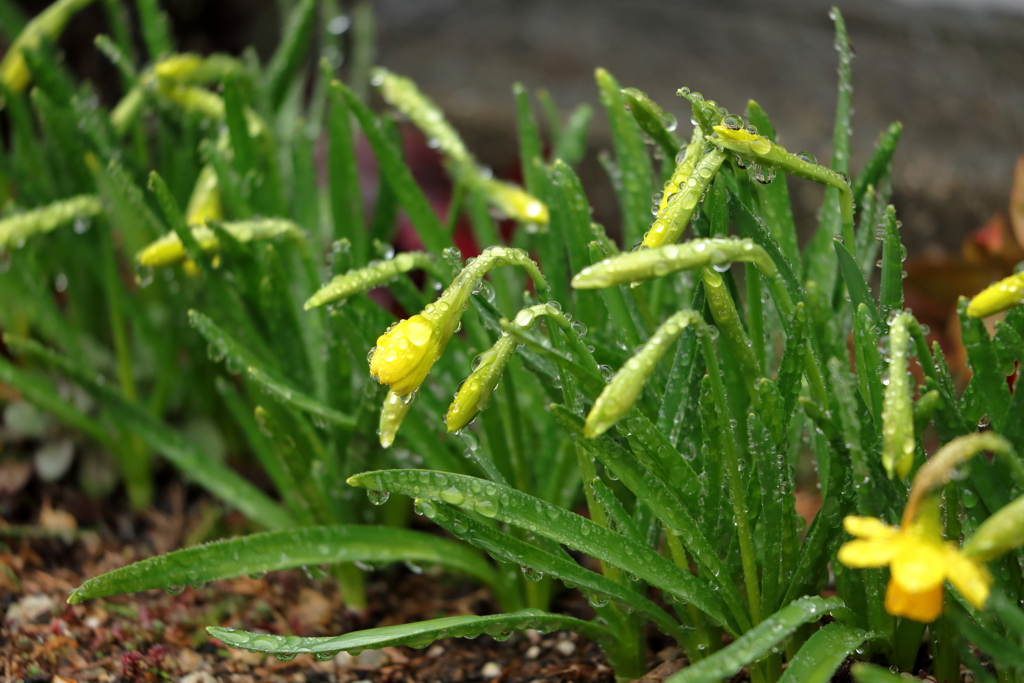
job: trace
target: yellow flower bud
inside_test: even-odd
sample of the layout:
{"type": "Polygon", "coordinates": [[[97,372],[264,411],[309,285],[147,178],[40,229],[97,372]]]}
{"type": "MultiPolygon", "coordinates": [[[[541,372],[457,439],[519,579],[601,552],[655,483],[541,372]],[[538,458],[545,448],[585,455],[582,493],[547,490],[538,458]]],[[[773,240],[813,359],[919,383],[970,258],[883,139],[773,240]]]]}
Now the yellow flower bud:
{"type": "Polygon", "coordinates": [[[431,320],[419,314],[399,322],[378,338],[376,347],[370,359],[370,372],[380,383],[389,385],[392,392],[398,396],[403,396],[417,390],[429,372],[436,359],[439,346],[439,336],[437,328],[431,320]]]}
{"type": "Polygon", "coordinates": [[[973,298],[967,308],[967,315],[976,318],[983,318],[1024,303],[1024,271],[1010,276],[988,287],[973,298]]]}

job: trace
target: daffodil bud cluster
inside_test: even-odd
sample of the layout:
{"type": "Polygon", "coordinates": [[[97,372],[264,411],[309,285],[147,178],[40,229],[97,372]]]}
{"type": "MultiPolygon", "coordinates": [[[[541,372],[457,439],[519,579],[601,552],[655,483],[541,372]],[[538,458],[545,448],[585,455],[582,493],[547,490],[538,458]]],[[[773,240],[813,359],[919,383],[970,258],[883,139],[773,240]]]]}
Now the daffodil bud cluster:
{"type": "Polygon", "coordinates": [[[412,81],[382,68],[376,68],[373,72],[371,82],[378,86],[384,99],[411,120],[428,137],[428,144],[439,149],[445,157],[450,171],[459,182],[470,188],[478,188],[492,205],[505,215],[521,222],[537,224],[548,224],[550,214],[545,204],[514,184],[495,180],[489,170],[481,167],[466,147],[458,134],[446,120],[439,107],[418,89],[412,81]]]}
{"type": "Polygon", "coordinates": [[[440,357],[458,327],[470,297],[486,274],[493,268],[502,265],[516,265],[524,268],[541,291],[546,291],[547,285],[537,266],[523,250],[500,246],[486,249],[479,257],[468,262],[452,283],[436,301],[426,306],[422,312],[392,325],[377,341],[377,345],[369,354],[370,374],[381,383],[389,385],[393,393],[401,397],[411,394],[419,388],[433,365],[440,357]]]}

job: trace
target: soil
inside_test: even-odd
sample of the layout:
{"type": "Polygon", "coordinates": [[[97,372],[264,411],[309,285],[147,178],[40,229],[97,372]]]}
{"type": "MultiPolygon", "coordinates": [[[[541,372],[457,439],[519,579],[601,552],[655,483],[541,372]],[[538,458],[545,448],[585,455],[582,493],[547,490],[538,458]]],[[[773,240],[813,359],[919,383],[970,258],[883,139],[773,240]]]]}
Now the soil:
{"type": "MultiPolygon", "coordinates": [[[[190,531],[217,508],[202,494],[187,502],[184,486],[174,482],[164,491],[157,509],[135,516],[114,496],[105,501],[88,500],[73,488],[33,483],[0,503],[6,520],[32,523],[0,528],[0,609],[5,615],[0,631],[0,681],[30,683],[179,681],[185,683],[269,681],[273,683],[346,683],[356,681],[472,681],[612,683],[615,677],[598,647],[577,634],[524,632],[501,643],[486,635],[472,640],[446,639],[420,650],[400,646],[361,653],[357,658],[344,653],[325,663],[303,655],[289,662],[225,647],[204,633],[207,625],[224,625],[278,634],[326,635],[444,616],[493,613],[497,607],[485,589],[442,572],[398,565],[374,572],[367,581],[369,609],[359,613],[346,610],[333,579],[312,577],[299,570],[276,572],[259,579],[244,577],[214,583],[173,595],[157,590],[66,605],[66,594],[85,579],[151,555],[180,547],[190,531]]],[[[651,633],[649,670],[669,662],[645,681],[661,681],[680,666],[678,650],[656,633],[651,633]]],[[[590,619],[594,611],[576,590],[557,595],[552,610],[590,619]]],[[[229,533],[244,531],[245,520],[228,514],[218,524],[229,533]]]]}

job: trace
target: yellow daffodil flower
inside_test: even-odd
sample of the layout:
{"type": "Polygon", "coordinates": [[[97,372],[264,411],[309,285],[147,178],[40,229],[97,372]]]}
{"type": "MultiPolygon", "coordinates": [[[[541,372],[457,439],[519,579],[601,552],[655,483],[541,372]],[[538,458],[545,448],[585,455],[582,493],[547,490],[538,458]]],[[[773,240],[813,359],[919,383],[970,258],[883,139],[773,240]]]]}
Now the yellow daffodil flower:
{"type": "Polygon", "coordinates": [[[534,281],[538,288],[546,290],[547,285],[537,266],[523,250],[502,246],[488,248],[464,267],[451,284],[434,303],[428,304],[422,312],[391,326],[378,340],[369,357],[370,374],[381,383],[388,385],[395,396],[404,397],[418,389],[460,325],[460,320],[472,293],[486,274],[494,267],[504,265],[517,265],[523,267],[534,281]]]}
{"type": "Polygon", "coordinates": [[[380,383],[389,385],[393,393],[400,397],[416,390],[424,380],[436,359],[439,342],[436,324],[422,315],[417,314],[396,324],[378,338],[376,347],[370,359],[370,372],[380,383]]]}
{"type": "Polygon", "coordinates": [[[979,609],[984,608],[993,579],[983,564],[964,555],[955,543],[944,541],[941,534],[938,499],[933,497],[922,502],[918,516],[900,527],[892,527],[875,518],[851,516],[844,518],[844,529],[858,539],[846,543],[839,549],[838,560],[848,567],[863,568],[889,566],[891,575],[885,599],[885,609],[890,615],[906,617],[922,623],[930,623],[940,616],[943,606],[943,583],[947,579],[967,601],[979,609]]]}

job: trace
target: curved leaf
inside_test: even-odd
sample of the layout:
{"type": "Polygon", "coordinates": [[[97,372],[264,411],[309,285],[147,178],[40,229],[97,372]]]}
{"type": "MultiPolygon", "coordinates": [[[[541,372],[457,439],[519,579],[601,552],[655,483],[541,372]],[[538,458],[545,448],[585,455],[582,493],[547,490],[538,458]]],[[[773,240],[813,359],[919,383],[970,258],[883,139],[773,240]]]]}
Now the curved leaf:
{"type": "Polygon", "coordinates": [[[501,587],[502,581],[492,566],[476,552],[458,543],[412,530],[356,525],[335,525],[256,534],[189,548],[147,559],[90,579],[74,590],[68,598],[69,604],[77,604],[89,599],[156,588],[170,588],[251,574],[257,574],[304,566],[358,561],[371,563],[404,561],[434,563],[464,572],[494,587],[501,587]]]}
{"type": "Polygon", "coordinates": [[[864,641],[872,637],[872,633],[837,623],[830,623],[815,633],[800,649],[790,662],[779,683],[827,683],[832,680],[832,676],[845,659],[862,645],[864,641]]]}
{"type": "Polygon", "coordinates": [[[363,650],[400,645],[422,648],[439,639],[451,637],[475,637],[486,633],[501,639],[511,630],[533,629],[543,632],[566,630],[578,632],[594,641],[607,644],[615,642],[614,636],[608,629],[594,623],[532,609],[525,609],[513,613],[488,616],[458,616],[413,623],[362,630],[338,636],[305,638],[296,636],[275,636],[219,627],[207,627],[208,633],[231,647],[272,654],[283,659],[296,654],[312,654],[326,661],[342,650],[356,655],[363,650]]]}
{"type": "Polygon", "coordinates": [[[840,598],[803,597],[797,600],[765,620],[723,649],[672,676],[666,683],[712,683],[735,675],[746,665],[759,659],[800,626],[818,619],[827,612],[849,612],[840,598]]]}
{"type": "Polygon", "coordinates": [[[549,575],[598,595],[598,603],[603,595],[626,605],[657,624],[660,630],[682,642],[683,635],[679,624],[663,610],[640,594],[576,563],[477,522],[470,517],[446,505],[435,505],[423,499],[417,499],[417,508],[433,521],[467,542],[484,550],[497,560],[521,565],[543,575],[549,575]]]}
{"type": "Polygon", "coordinates": [[[372,490],[388,491],[439,501],[526,529],[605,561],[673,594],[676,598],[692,604],[732,631],[720,599],[705,580],[690,574],[646,546],[632,542],[586,518],[509,487],[474,477],[423,470],[382,470],[359,474],[349,478],[348,484],[372,490]]]}

